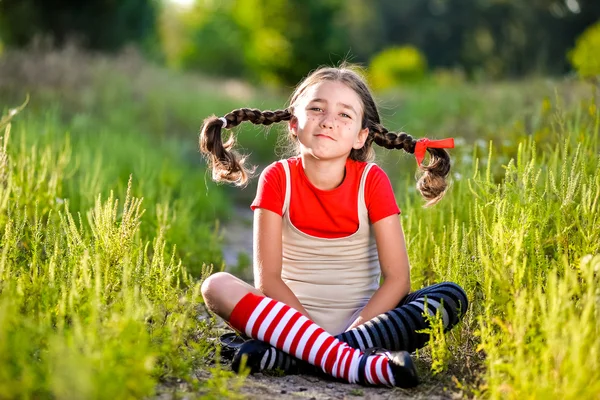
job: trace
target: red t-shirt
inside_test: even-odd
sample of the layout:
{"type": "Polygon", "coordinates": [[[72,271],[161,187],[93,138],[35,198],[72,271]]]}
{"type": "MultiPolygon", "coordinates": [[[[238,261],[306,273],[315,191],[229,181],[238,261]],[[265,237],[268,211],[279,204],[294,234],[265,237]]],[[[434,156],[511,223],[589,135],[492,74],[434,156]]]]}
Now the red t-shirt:
{"type": "MultiPolygon", "coordinates": [[[[301,231],[312,236],[327,238],[336,238],[348,236],[357,231],[359,223],[358,212],[358,193],[362,174],[367,163],[349,159],[346,163],[346,174],[342,183],[333,190],[322,190],[315,187],[306,177],[300,156],[287,159],[291,175],[291,195],[289,213],[292,224],[301,231]]],[[[379,166],[374,165],[368,173],[365,189],[365,202],[371,224],[391,215],[400,213],[389,178],[379,166]]],[[[257,193],[251,206],[252,210],[263,208],[281,215],[285,198],[286,180],[284,168],[279,162],[275,162],[264,169],[259,179],[257,193]]]]}

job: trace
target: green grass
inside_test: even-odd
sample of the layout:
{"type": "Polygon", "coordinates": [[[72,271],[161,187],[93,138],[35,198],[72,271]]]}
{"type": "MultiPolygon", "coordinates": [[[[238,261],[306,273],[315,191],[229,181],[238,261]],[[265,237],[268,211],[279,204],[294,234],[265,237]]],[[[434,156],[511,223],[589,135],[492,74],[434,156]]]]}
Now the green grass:
{"type": "MultiPolygon", "coordinates": [[[[235,198],[246,206],[253,194],[252,186],[242,191],[212,184],[197,150],[197,131],[204,116],[221,115],[237,107],[277,108],[284,105],[285,96],[247,87],[248,97],[235,98],[225,84],[177,74],[130,59],[92,59],[64,54],[64,77],[50,83],[24,80],[0,81],[1,106],[15,106],[29,91],[32,101],[11,120],[0,125],[0,398],[138,398],[173,390],[218,398],[237,396],[241,382],[218,365],[208,367],[214,356],[210,338],[216,334],[214,320],[204,317],[199,288],[203,276],[222,267],[220,225],[230,217],[235,198]],[[68,70],[79,64],[88,74],[68,70]]],[[[432,345],[418,353],[425,383],[441,382],[451,391],[482,398],[598,398],[600,377],[600,162],[600,116],[596,107],[597,95],[587,86],[571,81],[540,81],[409,89],[379,95],[386,127],[405,130],[417,137],[455,137],[451,190],[437,206],[425,209],[414,188],[415,158],[395,151],[378,151],[378,159],[389,174],[396,191],[411,260],[413,288],[443,280],[454,280],[466,289],[472,304],[462,323],[445,337],[436,323],[431,327],[432,345]]],[[[260,165],[273,161],[278,131],[243,127],[237,131],[241,146],[252,152],[250,162],[260,165]]]]}
{"type": "Polygon", "coordinates": [[[460,353],[469,337],[473,338],[479,352],[485,356],[485,385],[473,390],[491,398],[598,398],[600,377],[597,354],[600,350],[600,305],[597,297],[600,290],[600,192],[599,133],[600,117],[592,103],[583,102],[568,113],[558,109],[536,133],[515,139],[516,155],[504,164],[498,163],[499,157],[491,141],[487,155],[475,150],[472,165],[459,168],[463,179],[456,179],[446,199],[431,209],[423,209],[407,184],[402,192],[406,211],[403,216],[415,285],[450,279],[465,287],[471,300],[470,311],[459,330],[450,336],[455,339],[453,363],[465,363],[460,353]],[[535,140],[543,131],[544,141],[535,140]]]}
{"type": "MultiPolygon", "coordinates": [[[[88,105],[57,101],[62,95],[72,99],[79,93],[56,91],[31,90],[32,101],[12,121],[5,119],[0,126],[1,146],[0,157],[0,398],[138,398],[154,394],[158,382],[183,381],[196,388],[205,385],[195,377],[195,370],[210,361],[213,348],[207,339],[214,336],[214,320],[197,320],[202,313],[199,286],[203,275],[222,267],[219,220],[227,217],[231,203],[221,188],[211,183],[194,146],[195,138],[188,144],[179,138],[162,136],[145,131],[135,104],[115,96],[112,113],[102,108],[108,83],[105,79],[88,105]]],[[[4,88],[3,98],[16,98],[15,88],[4,88]]],[[[123,83],[117,75],[112,83],[116,89],[123,83]]],[[[93,89],[83,86],[82,93],[93,89]]]]}
{"type": "MultiPolygon", "coordinates": [[[[142,226],[146,215],[142,199],[133,195],[133,178],[126,186],[120,201],[112,194],[70,193],[68,180],[80,173],[83,179],[98,185],[97,171],[85,170],[83,161],[73,162],[73,146],[66,137],[53,144],[24,145],[28,141],[22,136],[34,131],[30,125],[14,134],[9,123],[3,127],[1,178],[0,252],[0,398],[112,398],[141,397],[153,393],[157,379],[180,378],[191,379],[194,366],[200,365],[212,349],[206,340],[197,340],[212,329],[212,322],[198,322],[199,280],[191,277],[167,239],[175,225],[173,216],[163,215],[145,232],[142,226]],[[92,200],[89,208],[76,211],[71,206],[71,199],[83,206],[92,200]]],[[[218,251],[217,238],[212,239],[189,251],[207,258],[218,251]]],[[[195,228],[208,238],[214,235],[211,224],[197,222],[195,228]]],[[[199,269],[205,274],[211,269],[201,265],[199,269]]],[[[192,218],[193,214],[188,212],[180,218],[192,218]]]]}

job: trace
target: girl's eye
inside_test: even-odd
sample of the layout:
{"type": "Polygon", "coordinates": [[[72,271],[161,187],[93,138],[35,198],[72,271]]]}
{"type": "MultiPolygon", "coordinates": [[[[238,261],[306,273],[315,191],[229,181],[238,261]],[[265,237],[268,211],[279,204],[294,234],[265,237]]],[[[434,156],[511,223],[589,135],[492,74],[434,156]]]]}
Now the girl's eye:
{"type": "Polygon", "coordinates": [[[322,111],[322,109],[318,107],[312,107],[308,109],[311,111],[322,111]]]}
{"type": "Polygon", "coordinates": [[[345,113],[341,113],[340,115],[345,118],[350,118],[351,120],[351,116],[345,113]]]}

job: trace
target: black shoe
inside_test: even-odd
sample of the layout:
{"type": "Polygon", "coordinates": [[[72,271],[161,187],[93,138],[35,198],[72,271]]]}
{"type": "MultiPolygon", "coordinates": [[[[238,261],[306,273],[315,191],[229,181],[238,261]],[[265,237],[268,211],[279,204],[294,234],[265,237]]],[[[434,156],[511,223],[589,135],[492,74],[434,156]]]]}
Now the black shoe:
{"type": "Polygon", "coordinates": [[[233,357],[232,364],[232,370],[237,373],[239,373],[242,365],[242,360],[245,359],[245,364],[246,368],[250,368],[251,373],[262,371],[265,367],[260,365],[263,358],[267,351],[271,349],[271,345],[265,342],[253,339],[247,341],[240,346],[233,357]]]}
{"type": "Polygon", "coordinates": [[[247,340],[247,339],[241,336],[235,332],[227,332],[219,337],[220,351],[221,358],[227,360],[232,360],[236,352],[247,340]]]}
{"type": "Polygon", "coordinates": [[[392,352],[388,357],[390,367],[394,376],[396,386],[403,388],[411,388],[417,386],[419,383],[418,375],[415,366],[409,353],[405,351],[401,351],[397,352],[392,352]]]}
{"type": "Polygon", "coordinates": [[[365,375],[365,367],[368,356],[379,354],[386,355],[388,359],[388,363],[394,377],[395,386],[403,388],[411,388],[417,386],[419,383],[417,372],[415,366],[409,353],[405,351],[391,352],[387,354],[387,350],[380,348],[370,348],[365,351],[359,363],[359,383],[363,385],[368,385],[365,375]]]}

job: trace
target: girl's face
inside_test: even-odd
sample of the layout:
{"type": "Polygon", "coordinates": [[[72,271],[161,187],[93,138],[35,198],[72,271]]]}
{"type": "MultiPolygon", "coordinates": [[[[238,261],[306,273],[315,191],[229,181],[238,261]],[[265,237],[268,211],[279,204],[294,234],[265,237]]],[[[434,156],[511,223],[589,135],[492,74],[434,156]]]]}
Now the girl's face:
{"type": "Polygon", "coordinates": [[[361,149],[368,135],[368,128],[361,129],[363,114],[362,102],[356,92],[341,82],[335,81],[324,81],[309,87],[294,106],[294,114],[289,124],[291,132],[299,139],[301,156],[310,156],[320,160],[345,160],[349,155],[352,149],[361,149]]]}

